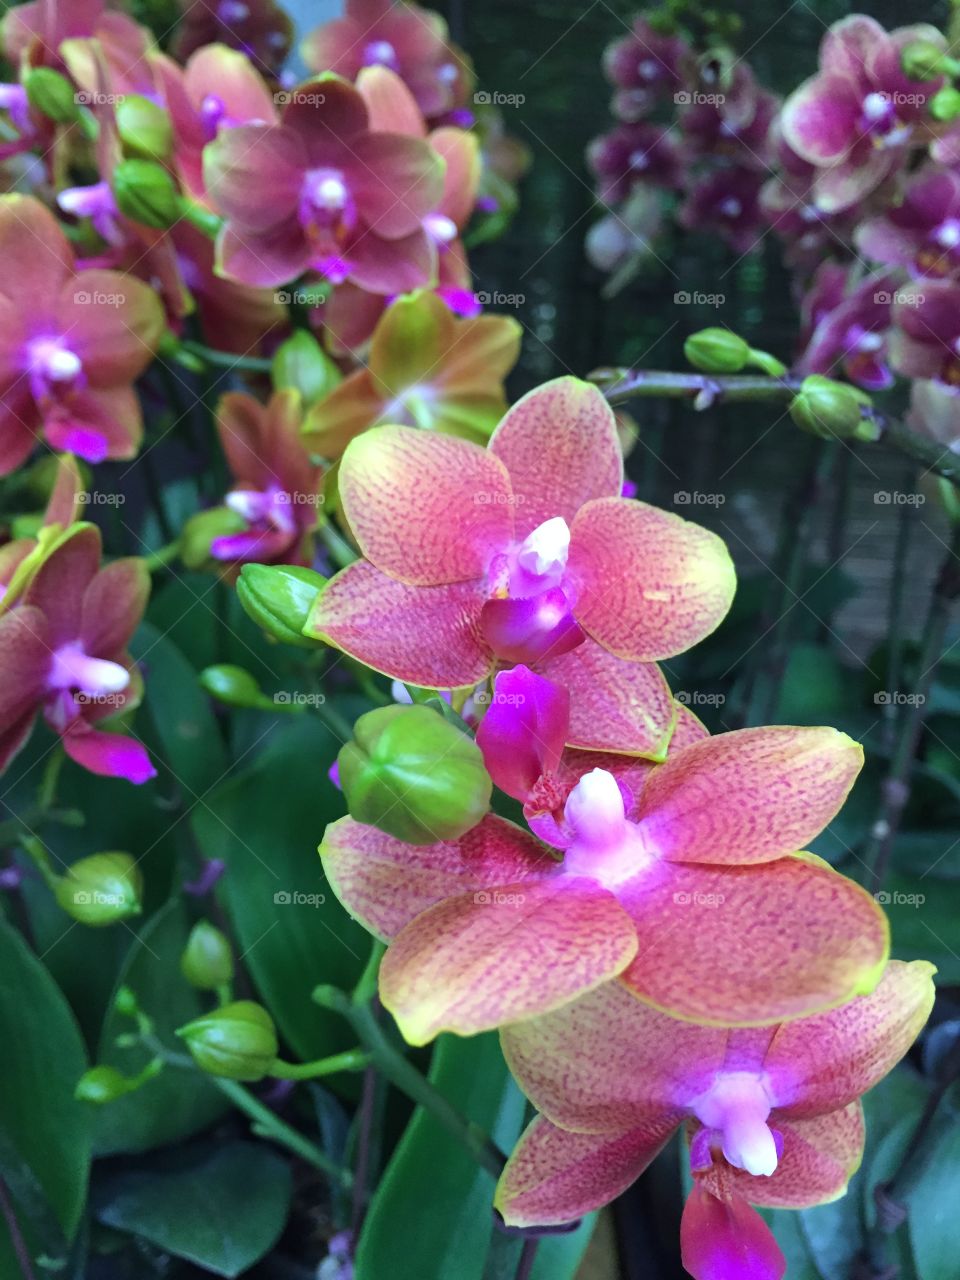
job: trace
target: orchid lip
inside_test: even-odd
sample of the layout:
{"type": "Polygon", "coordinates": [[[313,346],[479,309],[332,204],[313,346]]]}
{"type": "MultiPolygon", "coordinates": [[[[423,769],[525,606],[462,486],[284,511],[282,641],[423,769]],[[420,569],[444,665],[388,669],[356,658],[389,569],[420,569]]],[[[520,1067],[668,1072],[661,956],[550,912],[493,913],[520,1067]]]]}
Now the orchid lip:
{"type": "Polygon", "coordinates": [[[456,237],[458,233],[457,227],[454,221],[445,215],[438,213],[431,213],[425,218],[423,224],[425,229],[432,240],[439,245],[445,246],[452,242],[456,237]]]}
{"type": "Polygon", "coordinates": [[[516,559],[519,567],[529,573],[538,577],[553,577],[561,575],[566,566],[570,543],[570,530],[565,520],[558,516],[543,522],[530,533],[518,549],[516,559]]]}
{"type": "Polygon", "coordinates": [[[565,851],[561,870],[568,875],[585,875],[608,888],[615,888],[655,864],[659,857],[639,827],[627,819],[624,798],[616,779],[606,770],[594,769],[584,775],[569,794],[564,809],[565,822],[573,836],[565,851]]]}
{"type": "Polygon", "coordinates": [[[122,664],[89,656],[78,640],[63,645],[54,651],[46,683],[50,690],[76,690],[80,693],[91,697],[121,692],[130,684],[130,674],[122,664]]]}
{"type": "Polygon", "coordinates": [[[266,490],[238,489],[230,491],[224,499],[226,506],[251,524],[265,522],[284,533],[295,533],[296,524],[290,509],[291,505],[290,495],[275,485],[266,490]]]}
{"type": "Polygon", "coordinates": [[[933,238],[937,244],[945,248],[954,248],[960,245],[960,218],[946,218],[934,229],[933,238]]]}
{"type": "Polygon", "coordinates": [[[39,400],[69,389],[82,381],[83,367],[80,357],[68,347],[61,337],[43,337],[32,340],[27,348],[27,365],[33,396],[39,400]]]}
{"type": "Polygon", "coordinates": [[[368,43],[363,49],[363,63],[367,66],[383,65],[394,70],[398,69],[399,61],[395,47],[388,40],[375,40],[368,43]]]}
{"type": "Polygon", "coordinates": [[[722,1151],[727,1162],[755,1176],[771,1176],[777,1168],[778,1156],[776,1139],[767,1122],[772,1109],[769,1081],[764,1073],[747,1071],[721,1071],[716,1075],[710,1088],[693,1101],[691,1109],[703,1125],[722,1133],[722,1151]]]}

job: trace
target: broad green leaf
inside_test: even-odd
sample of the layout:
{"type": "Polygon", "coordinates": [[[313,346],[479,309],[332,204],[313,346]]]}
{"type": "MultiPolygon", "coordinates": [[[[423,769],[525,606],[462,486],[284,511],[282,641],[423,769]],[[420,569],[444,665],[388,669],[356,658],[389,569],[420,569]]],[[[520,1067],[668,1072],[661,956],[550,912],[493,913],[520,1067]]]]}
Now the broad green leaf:
{"type": "Polygon", "coordinates": [[[127,1171],[99,1197],[98,1219],[109,1226],[128,1232],[222,1277],[235,1277],[246,1271],[268,1252],[282,1233],[289,1211],[292,1193],[291,1171],[287,1161],[265,1145],[238,1141],[215,1147],[191,1148],[171,1160],[141,1171],[127,1171]]]}
{"type": "Polygon", "coordinates": [[[933,876],[910,876],[897,874],[886,878],[878,900],[890,918],[892,937],[892,955],[904,959],[928,959],[938,967],[937,983],[943,985],[960,982],[960,959],[956,952],[956,922],[960,915],[960,881],[939,880],[933,876]]]}
{"type": "MultiPolygon", "coordinates": [[[[355,1280],[481,1280],[493,1228],[493,1176],[480,1169],[468,1151],[427,1111],[416,1110],[373,1197],[358,1244],[355,1280]],[[412,1223],[429,1221],[429,1229],[411,1230],[412,1223]]],[[[502,1134],[504,1126],[514,1136],[521,1122],[522,1102],[509,1079],[496,1036],[491,1033],[467,1039],[444,1035],[437,1042],[430,1071],[431,1083],[471,1120],[487,1132],[502,1134]]]]}
{"type": "Polygon", "coordinates": [[[908,1223],[910,1239],[918,1273],[925,1280],[955,1280],[958,1271],[957,1246],[957,1207],[960,1202],[960,1127],[955,1116],[943,1118],[934,1146],[910,1190],[908,1223]]]}
{"type": "MultiPolygon", "coordinates": [[[[63,1257],[80,1221],[86,1197],[91,1155],[92,1115],[72,1097],[76,1082],[88,1064],[79,1029],[63,996],[52,977],[14,929],[0,919],[0,1044],[5,1045],[3,1085],[0,1089],[0,1174],[6,1182],[21,1228],[31,1245],[50,1255],[63,1257]]],[[[0,1260],[9,1245],[5,1227],[0,1227],[0,1260]]]]}
{"type": "MultiPolygon", "coordinates": [[[[169,1066],[138,1090],[96,1109],[95,1146],[98,1155],[139,1152],[180,1140],[201,1130],[227,1108],[222,1095],[199,1074],[169,1066]]],[[[145,1012],[155,1020],[156,1034],[165,1045],[181,1051],[174,1034],[175,1029],[198,1015],[203,1009],[199,995],[180,975],[179,962],[190,929],[182,902],[174,900],[147,923],[129,951],[117,983],[132,988],[145,1012]]],[[[98,1062],[112,1065],[127,1075],[136,1075],[152,1055],[142,1047],[120,1048],[115,1043],[117,1037],[133,1030],[131,1020],[112,1011],[103,1028],[98,1062]]]]}
{"type": "Polygon", "coordinates": [[[310,999],[314,986],[323,983],[350,988],[358,979],[370,950],[370,935],[349,917],[326,885],[317,849],[327,823],[343,814],[342,799],[326,775],[340,744],[313,715],[303,715],[282,726],[251,768],[215,789],[192,814],[197,841],[205,856],[223,858],[228,868],[217,889],[232,922],[244,963],[285,1039],[294,1052],[306,1060],[350,1047],[354,1043],[342,1018],[317,1007],[310,999]]]}
{"type": "Polygon", "coordinates": [[[597,1214],[590,1214],[585,1217],[577,1229],[569,1235],[549,1236],[541,1238],[531,1275],[531,1280],[575,1280],[580,1264],[589,1245],[597,1222],[597,1214]]]}

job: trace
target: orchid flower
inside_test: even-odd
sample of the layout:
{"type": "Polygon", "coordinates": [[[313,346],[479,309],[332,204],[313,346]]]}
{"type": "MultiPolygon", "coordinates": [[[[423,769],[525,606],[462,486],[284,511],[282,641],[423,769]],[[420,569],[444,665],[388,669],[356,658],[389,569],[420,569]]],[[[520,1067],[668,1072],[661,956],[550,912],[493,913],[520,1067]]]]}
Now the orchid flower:
{"type": "Polygon", "coordinates": [[[29,456],[39,430],[52,447],[76,453],[88,461],[133,457],[142,431],[142,415],[132,384],[151,362],[165,328],[162,308],[148,285],[114,271],[93,270],[77,273],[71,246],[52,214],[34,198],[13,195],[0,198],[0,256],[6,267],[0,286],[0,383],[3,405],[0,415],[0,474],[9,473],[29,456]]]}
{"type": "Polygon", "coordinates": [[[872,896],[801,849],[838,811],[862,764],[861,748],[831,728],[754,728],[706,738],[693,716],[684,723],[679,745],[662,765],[596,752],[564,751],[566,702],[563,692],[528,672],[501,673],[478,740],[496,785],[525,800],[525,814],[545,845],[501,817],[489,816],[459,840],[415,848],[347,817],[328,827],[320,850],[328,880],[347,910],[378,936],[392,940],[381,967],[381,997],[410,1043],[423,1044],[443,1029],[470,1034],[557,1008],[615,976],[639,1000],[696,1022],[760,1026],[830,1007],[873,988],[883,971],[888,947],[886,920],[872,896]]]}
{"type": "Polygon", "coordinates": [[[712,234],[719,233],[739,255],[756,249],[762,238],[763,220],[760,203],[763,175],[752,168],[740,164],[721,168],[705,176],[692,187],[678,214],[680,224],[691,230],[706,230],[712,234]]]}
{"type": "Polygon", "coordinates": [[[638,184],[643,183],[670,188],[677,185],[684,158],[682,150],[667,127],[646,122],[619,125],[610,132],[593,140],[587,150],[587,162],[598,183],[598,198],[607,205],[613,205],[626,198],[638,184]]]}
{"type": "Polygon", "coordinates": [[[36,536],[15,538],[0,547],[0,613],[11,607],[25,588],[29,579],[42,562],[52,541],[80,518],[84,488],[78,466],[72,454],[64,454],[57,458],[55,477],[36,536]]]}
{"type": "Polygon", "coordinates": [[[680,1023],[636,1001],[618,984],[608,984],[550,1014],[502,1028],[504,1054],[520,1086],[541,1112],[519,1141],[498,1184],[495,1204],[509,1226],[528,1227],[565,1223],[610,1202],[637,1178],[681,1125],[686,1127],[694,1185],[680,1225],[683,1263],[696,1280],[779,1280],[786,1266],[769,1229],[751,1205],[800,1209],[840,1197],[859,1164],[864,1143],[860,1098],[901,1060],[926,1021],[934,1000],[933,965],[891,961],[876,989],[826,1013],[754,1030],[727,1030],[680,1023]]]}
{"type": "Polygon", "coordinates": [[[820,71],[786,99],[781,120],[784,137],[797,154],[816,167],[816,203],[825,211],[843,210],[862,200],[903,163],[907,146],[943,79],[926,82],[912,81],[902,69],[902,53],[909,44],[919,42],[945,48],[943,33],[925,23],[886,32],[874,19],[858,13],[833,24],[820,44],[820,71]]]}
{"type": "Polygon", "coordinates": [[[309,564],[312,558],[308,536],[316,526],[322,491],[323,468],[313,464],[300,433],[303,414],[301,394],[294,389],[278,390],[265,407],[247,393],[233,392],[222,397],[217,412],[218,433],[236,484],[226,496],[226,505],[246,524],[242,530],[215,538],[209,550],[214,559],[235,564],[241,562],[309,564]]]}
{"type": "Polygon", "coordinates": [[[894,304],[892,314],[894,326],[890,339],[891,362],[896,371],[910,378],[931,379],[955,391],[960,385],[960,282],[950,281],[939,282],[929,281],[916,291],[904,290],[894,304]]]}
{"type": "Polygon", "coordinates": [[[901,202],[888,206],[882,213],[861,223],[856,234],[856,246],[865,257],[886,265],[904,266],[914,275],[937,278],[956,277],[960,270],[960,176],[950,170],[931,167],[915,174],[905,188],[901,202]]]}
{"type": "Polygon", "coordinates": [[[291,18],[275,0],[180,0],[182,16],[173,41],[173,51],[179,61],[187,63],[196,50],[215,44],[227,46],[242,53],[263,76],[278,76],[293,44],[294,27],[291,18]]]}
{"type": "Polygon", "coordinates": [[[385,67],[399,75],[409,87],[423,115],[428,119],[442,118],[463,107],[473,83],[473,73],[467,56],[449,41],[446,21],[438,14],[412,3],[396,3],[392,0],[347,0],[343,17],[320,26],[303,40],[302,53],[307,65],[316,72],[331,71],[352,80],[366,67],[385,67]]]}
{"type": "Polygon", "coordinates": [[[0,768],[5,768],[27,741],[38,712],[60,737],[67,755],[91,772],[141,783],[156,775],[143,746],[136,739],[98,729],[99,722],[137,707],[143,689],[139,674],[126,649],[146,605],[150,584],[145,562],[137,558],[120,559],[102,568],[100,532],[90,524],[77,524],[43,545],[40,561],[8,590],[11,606],[0,619],[0,768]]]}
{"type": "Polygon", "coordinates": [[[805,300],[805,315],[808,331],[804,350],[796,365],[798,374],[831,374],[840,369],[851,382],[870,391],[886,390],[894,383],[887,359],[888,334],[892,324],[892,304],[898,289],[898,276],[891,273],[873,274],[850,288],[851,270],[833,263],[824,263],[814,278],[812,289],[805,300]]]}
{"type": "Polygon", "coordinates": [[[681,37],[657,32],[643,17],[637,17],[629,34],[611,43],[603,54],[603,72],[616,90],[612,106],[613,114],[623,121],[631,122],[642,119],[659,101],[672,95],[680,88],[685,65],[693,52],[681,37]]]}
{"type": "Polygon", "coordinates": [[[572,690],[571,745],[662,755],[672,727],[674,704],[655,662],[687,649],[714,629],[729,609],[736,579],[723,541],[700,527],[646,504],[621,498],[622,458],[613,413],[596,387],[565,377],[533,390],[508,411],[487,447],[395,425],[369,430],[349,444],[341,464],[340,489],[346,519],[365,557],[333,578],[316,603],[307,631],[393,678],[430,689],[477,685],[499,664],[535,664],[572,690]]]}
{"type": "Polygon", "coordinates": [[[436,204],[442,191],[444,162],[425,141],[396,133],[370,131],[367,105],[354,87],[336,76],[324,75],[289,92],[280,123],[251,123],[220,131],[204,151],[204,180],[210,199],[227,220],[217,243],[218,269],[251,286],[290,282],[309,268],[337,284],[349,279],[366,290],[389,295],[429,284],[436,271],[436,249],[421,225],[424,217],[436,204]]]}
{"type": "Polygon", "coordinates": [[[507,409],[503,382],[518,358],[522,330],[513,318],[492,315],[458,320],[437,294],[423,291],[393,301],[374,330],[366,366],[352,373],[310,411],[303,427],[313,452],[328,458],[338,458],[350,441],[372,426],[385,423],[414,425],[484,444],[507,409]]]}

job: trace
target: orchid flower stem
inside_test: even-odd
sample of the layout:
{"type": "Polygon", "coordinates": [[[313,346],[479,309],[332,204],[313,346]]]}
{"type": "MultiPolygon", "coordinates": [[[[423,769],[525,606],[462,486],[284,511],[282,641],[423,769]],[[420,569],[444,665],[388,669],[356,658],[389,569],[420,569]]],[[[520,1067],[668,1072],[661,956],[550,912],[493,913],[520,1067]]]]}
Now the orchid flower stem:
{"type": "Polygon", "coordinates": [[[178,558],[180,549],[179,540],[170,542],[144,557],[147,570],[151,573],[157,572],[166,568],[178,558]]]}
{"type": "Polygon", "coordinates": [[[253,1121],[252,1129],[255,1134],[272,1140],[283,1146],[312,1166],[325,1174],[345,1190],[351,1190],[353,1177],[349,1170],[341,1167],[321,1150],[278,1116],[248,1089],[238,1082],[222,1078],[209,1077],[212,1082],[233,1104],[253,1121]]]}
{"type": "MultiPolygon", "coordinates": [[[[905,707],[900,721],[889,772],[882,786],[879,812],[871,829],[870,838],[863,861],[870,870],[869,887],[873,893],[881,888],[888,869],[897,832],[910,795],[910,775],[923,732],[929,695],[944,648],[949,623],[955,601],[960,594],[960,526],[954,526],[948,551],[937,576],[925,625],[911,697],[905,707]]],[[[898,690],[887,690],[889,697],[894,698],[898,690]]]]}
{"type": "Polygon", "coordinates": [[[315,703],[315,710],[318,717],[338,740],[344,744],[350,741],[353,735],[353,730],[348,721],[333,708],[329,701],[315,703]]]}
{"type": "Polygon", "coordinates": [[[52,808],[55,802],[56,790],[60,773],[65,757],[64,748],[58,743],[48,757],[43,773],[37,797],[37,806],[41,813],[45,813],[52,808]]]}
{"type": "Polygon", "coordinates": [[[479,1165],[494,1177],[499,1177],[506,1160],[505,1156],[484,1131],[461,1113],[395,1048],[377,1022],[370,999],[357,1000],[336,987],[322,986],[314,990],[312,997],[315,1003],[341,1014],[350,1024],[359,1039],[369,1052],[373,1064],[382,1075],[414,1102],[429,1111],[472,1155],[479,1165]]]}
{"type": "MultiPolygon", "coordinates": [[[[742,402],[791,401],[800,389],[802,379],[795,377],[770,377],[759,375],[720,375],[638,370],[600,369],[590,375],[603,392],[612,408],[623,405],[640,396],[691,400],[701,407],[714,404],[742,402]]],[[[933,473],[960,483],[960,457],[943,450],[942,446],[875,409],[865,410],[865,415],[879,430],[879,441],[907,456],[933,473]]]]}
{"type": "Polygon", "coordinates": [[[329,553],[334,563],[340,568],[344,568],[351,564],[358,559],[358,555],[349,544],[328,520],[324,520],[318,527],[317,534],[329,553]]]}
{"type": "Polygon", "coordinates": [[[35,1280],[35,1273],[32,1266],[30,1252],[19,1225],[15,1209],[4,1179],[0,1176],[0,1215],[5,1223],[15,1257],[23,1280],[35,1280]]]}
{"type": "Polygon", "coordinates": [[[193,340],[187,339],[181,341],[181,348],[189,353],[198,357],[209,365],[230,370],[264,373],[269,373],[272,368],[272,361],[266,358],[243,356],[216,350],[193,340]]]}
{"type": "Polygon", "coordinates": [[[326,1057],[322,1059],[300,1064],[288,1063],[278,1059],[273,1064],[270,1070],[271,1075],[280,1079],[297,1081],[317,1079],[339,1072],[361,1071],[370,1065],[371,1059],[369,1054],[359,1049],[355,1049],[326,1057]]]}
{"type": "Polygon", "coordinates": [[[535,1262],[540,1239],[532,1238],[525,1241],[518,1262],[515,1280],[530,1280],[535,1262]]]}

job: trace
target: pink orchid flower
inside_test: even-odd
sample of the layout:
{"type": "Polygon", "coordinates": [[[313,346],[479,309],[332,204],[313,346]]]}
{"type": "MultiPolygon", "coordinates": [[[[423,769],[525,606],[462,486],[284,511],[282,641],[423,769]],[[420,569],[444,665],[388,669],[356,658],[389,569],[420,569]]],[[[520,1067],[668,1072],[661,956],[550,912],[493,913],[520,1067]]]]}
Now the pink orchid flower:
{"type": "Polygon", "coordinates": [[[430,283],[436,272],[436,249],[421,225],[424,217],[435,207],[443,189],[443,161],[425,141],[396,133],[370,131],[367,105],[354,87],[336,76],[326,74],[287,93],[280,123],[247,124],[221,131],[204,151],[204,180],[210,199],[227,220],[217,242],[218,267],[226,274],[251,285],[282,285],[310,268],[336,284],[348,280],[371,292],[386,294],[404,292],[430,283]]]}
{"type": "Polygon", "coordinates": [[[378,936],[391,940],[380,973],[381,997],[410,1043],[422,1044],[444,1029],[467,1035],[554,1009],[614,977],[645,1003],[699,1023],[761,1025],[831,1007],[875,986],[886,963],[889,931],[874,898],[811,855],[795,853],[836,815],[861,766],[862,750],[832,729],[773,727],[706,737],[693,717],[684,722],[680,744],[663,765],[594,752],[561,751],[566,732],[564,693],[525,672],[501,673],[488,714],[496,723],[477,732],[488,769],[497,784],[523,799],[532,828],[552,849],[500,817],[489,816],[459,840],[415,848],[347,817],[328,827],[320,850],[328,880],[347,910],[378,936]]]}
{"type": "Polygon", "coordinates": [[[655,662],[685,650],[712,631],[727,613],[735,585],[734,569],[722,540],[700,527],[641,502],[620,498],[624,470],[614,415],[597,388],[573,378],[561,378],[532,391],[509,410],[485,449],[469,442],[397,426],[377,427],[351,442],[342,459],[340,489],[346,519],[365,557],[335,576],[316,603],[308,631],[389,676],[427,688],[475,686],[499,665],[533,664],[573,691],[571,745],[663,755],[674,716],[672,697],[655,662]]]}
{"type": "Polygon", "coordinates": [[[608,206],[625,199],[640,182],[670,189],[679,183],[684,156],[670,129],[662,125],[645,122],[619,124],[611,131],[593,140],[587,150],[587,163],[597,180],[597,197],[608,206]]]}
{"type": "MultiPolygon", "coordinates": [[[[472,278],[461,236],[476,206],[482,166],[478,137],[460,128],[445,126],[429,131],[411,91],[400,77],[384,66],[366,67],[357,76],[357,88],[366,103],[373,132],[390,131],[425,140],[445,163],[443,187],[436,206],[423,217],[422,225],[437,254],[437,290],[452,306],[465,295],[470,300],[465,314],[479,314],[471,288],[472,278]]],[[[388,298],[366,292],[348,282],[337,287],[323,309],[326,345],[335,354],[355,352],[366,344],[389,303],[388,298]]]]}
{"type": "Polygon", "coordinates": [[[711,234],[720,234],[739,255],[756,249],[762,242],[764,227],[760,198],[764,180],[763,175],[753,168],[740,165],[731,165],[713,171],[696,182],[690,190],[678,214],[680,224],[691,230],[706,230],[711,234]]]}
{"type": "Polygon", "coordinates": [[[352,80],[366,67],[385,67],[399,75],[409,87],[423,115],[429,119],[441,118],[464,107],[474,79],[468,56],[450,42],[446,23],[440,15],[412,3],[396,3],[392,0],[347,0],[344,17],[320,26],[303,40],[302,53],[307,66],[317,72],[332,71],[352,80]]]}
{"type": "Polygon", "coordinates": [[[216,560],[235,562],[309,564],[311,560],[310,534],[317,524],[324,469],[313,463],[301,436],[303,409],[301,394],[292,388],[276,392],[266,406],[241,391],[225,394],[217,409],[217,426],[224,452],[236,483],[226,497],[226,504],[247,526],[241,531],[214,538],[209,551],[216,560]]]}
{"type": "Polygon", "coordinates": [[[905,267],[914,275],[937,278],[956,277],[960,270],[960,175],[948,170],[931,167],[916,174],[906,186],[901,202],[887,207],[883,213],[862,223],[857,231],[856,244],[862,255],[879,263],[905,267]]]}
{"type": "Polygon", "coordinates": [[[649,113],[658,102],[673,95],[681,86],[685,63],[693,58],[691,48],[678,36],[658,33],[642,16],[634,20],[631,32],[611,43],[603,54],[603,68],[606,76],[616,90],[611,109],[617,118],[627,122],[637,121],[649,113]]]}
{"type": "Polygon", "coordinates": [[[926,281],[915,292],[904,289],[893,306],[894,329],[890,339],[891,361],[896,371],[910,378],[932,379],[954,390],[960,388],[960,281],[926,281]]]}
{"type": "Polygon", "coordinates": [[[902,53],[909,44],[922,41],[944,48],[945,36],[930,25],[919,24],[887,33],[877,21],[864,15],[853,15],[832,25],[820,45],[820,71],[788,97],[780,120],[785,138],[796,153],[816,167],[815,189],[818,206],[831,213],[859,202],[902,165],[918,125],[927,113],[929,101],[943,81],[920,82],[911,80],[902,69],[902,53]]]}
{"type": "Polygon", "coordinates": [[[95,526],[78,523],[46,546],[39,566],[28,576],[24,587],[0,619],[0,769],[5,768],[27,740],[38,712],[60,737],[67,755],[92,773],[143,783],[156,773],[140,741],[98,728],[99,721],[133,709],[141,698],[142,682],[126,647],[143,614],[150,588],[149,574],[143,559],[121,559],[101,568],[101,537],[95,526]]]}
{"type": "Polygon", "coordinates": [[[894,381],[887,359],[888,336],[892,323],[892,305],[899,292],[899,275],[890,272],[874,274],[850,288],[852,273],[849,267],[825,262],[814,278],[812,289],[805,302],[806,342],[795,369],[800,374],[832,374],[839,370],[853,383],[870,391],[886,390],[894,381]]]}
{"type": "Polygon", "coordinates": [[[0,286],[0,475],[12,471],[30,455],[40,430],[51,447],[75,453],[91,463],[108,458],[131,458],[136,452],[142,431],[141,411],[132,383],[150,365],[165,328],[163,310],[149,286],[116,271],[92,270],[77,273],[71,246],[52,214],[34,198],[11,195],[0,198],[0,256],[6,267],[0,286]]]}
{"type": "Polygon", "coordinates": [[[504,1054],[519,1084],[541,1113],[519,1141],[498,1184],[495,1205],[510,1226],[533,1227],[569,1222],[613,1200],[638,1177],[681,1125],[686,1125],[694,1187],[680,1223],[683,1264],[697,1280],[780,1280],[786,1265],[771,1232],[751,1205],[797,1209],[837,1199],[861,1161],[864,1132],[860,1100],[908,1051],[930,1013],[934,998],[933,965],[891,961],[876,989],[826,1013],[754,1030],[728,1030],[681,1023],[636,1001],[619,984],[608,984],[550,1014],[502,1028],[504,1054]]]}
{"type": "Polygon", "coordinates": [[[293,44],[294,27],[291,18],[275,0],[180,0],[182,15],[172,46],[174,56],[181,62],[187,62],[195,52],[205,46],[222,45],[242,53],[263,76],[278,77],[293,44]]]}

